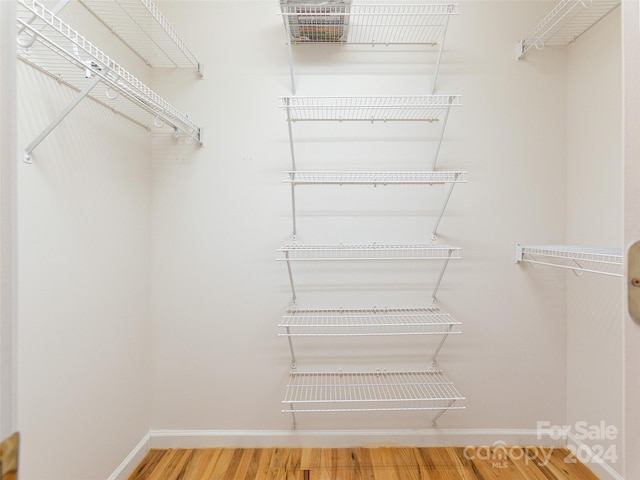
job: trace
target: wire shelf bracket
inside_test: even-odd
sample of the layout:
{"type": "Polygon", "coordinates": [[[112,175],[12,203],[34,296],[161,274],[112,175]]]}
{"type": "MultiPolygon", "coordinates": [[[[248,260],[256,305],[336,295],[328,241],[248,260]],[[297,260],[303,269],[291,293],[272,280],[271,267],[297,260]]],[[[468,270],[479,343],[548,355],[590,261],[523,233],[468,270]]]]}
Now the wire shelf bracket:
{"type": "Polygon", "coordinates": [[[373,372],[322,372],[312,373],[290,372],[283,405],[289,406],[281,412],[292,414],[293,429],[297,426],[296,413],[329,412],[362,412],[385,411],[389,412],[426,411],[434,412],[431,422],[433,427],[442,414],[450,410],[464,410],[464,398],[436,364],[426,371],[412,371],[388,372],[384,369],[373,372]]]}
{"type": "Polygon", "coordinates": [[[292,239],[296,240],[297,234],[296,186],[301,185],[384,185],[439,185],[450,184],[432,231],[432,241],[437,239],[437,230],[456,183],[466,183],[466,171],[436,171],[414,172],[330,171],[285,171],[284,182],[291,184],[292,214],[292,239]]]}
{"type": "Polygon", "coordinates": [[[571,43],[620,4],[621,0],[561,0],[528,34],[524,39],[516,43],[515,52],[516,60],[520,59],[532,48],[543,49],[546,45],[563,46],[571,43]]]}
{"type": "Polygon", "coordinates": [[[533,266],[542,265],[572,270],[578,276],[586,272],[616,277],[622,277],[622,263],[623,257],[621,248],[614,248],[590,247],[565,245],[524,245],[516,244],[515,251],[516,263],[529,263],[533,266]]]}
{"type": "Polygon", "coordinates": [[[292,295],[292,304],[296,305],[297,297],[291,262],[304,261],[343,261],[406,260],[438,260],[443,262],[431,296],[432,305],[437,302],[437,293],[450,259],[461,259],[459,252],[460,248],[446,245],[430,245],[426,244],[410,245],[380,245],[376,244],[364,245],[350,245],[346,244],[332,245],[306,245],[291,243],[284,246],[277,250],[285,255],[277,260],[286,262],[292,295]]]}
{"type": "Polygon", "coordinates": [[[291,308],[287,310],[279,325],[285,332],[278,335],[287,337],[291,355],[291,368],[296,369],[297,362],[292,339],[299,337],[346,337],[383,336],[391,337],[423,335],[431,336],[442,335],[441,339],[431,356],[431,364],[435,366],[437,357],[448,335],[461,333],[460,322],[456,320],[449,314],[441,311],[435,307],[420,308],[382,309],[376,308],[360,310],[356,309],[336,309],[332,310],[291,308]]]}
{"type": "Polygon", "coordinates": [[[24,161],[30,164],[32,152],[79,103],[84,97],[90,97],[104,105],[110,105],[113,110],[151,130],[150,122],[156,126],[167,125],[173,130],[174,138],[183,133],[189,142],[195,141],[202,145],[202,129],[192,122],[185,113],[180,112],[54,14],[36,0],[18,0],[17,25],[21,37],[32,37],[20,39],[18,57],[26,63],[80,92],[76,97],[25,150],[24,161]],[[106,90],[100,94],[95,94],[95,88],[99,82],[106,86],[106,90]]]}
{"type": "Polygon", "coordinates": [[[322,2],[313,1],[303,2],[280,0],[280,14],[283,20],[289,56],[292,94],[296,95],[295,71],[292,45],[317,44],[331,44],[380,45],[418,45],[438,47],[430,93],[434,93],[436,86],[450,16],[459,14],[459,4],[352,4],[349,0],[322,2]]]}

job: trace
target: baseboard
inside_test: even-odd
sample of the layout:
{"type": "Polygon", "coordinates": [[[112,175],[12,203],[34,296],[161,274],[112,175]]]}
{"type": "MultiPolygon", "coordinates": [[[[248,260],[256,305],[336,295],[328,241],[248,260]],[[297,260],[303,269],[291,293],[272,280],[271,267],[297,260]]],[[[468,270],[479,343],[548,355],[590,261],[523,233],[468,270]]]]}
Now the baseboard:
{"type": "Polygon", "coordinates": [[[149,431],[133,449],[129,454],[107,479],[108,480],[126,480],[128,476],[132,473],[134,469],[142,460],[148,451],[149,449],[151,436],[149,431]]]}
{"type": "Polygon", "coordinates": [[[438,446],[507,446],[512,445],[569,447],[575,452],[580,451],[579,459],[588,465],[593,472],[604,480],[624,480],[624,478],[605,462],[588,446],[571,434],[564,439],[555,432],[531,429],[435,429],[369,430],[153,430],[149,431],[107,480],[125,480],[144,457],[150,448],[203,448],[226,447],[336,447],[417,446],[421,447],[438,446]]]}
{"type": "Polygon", "coordinates": [[[612,466],[604,460],[589,446],[576,437],[571,433],[567,433],[567,446],[571,451],[575,453],[577,457],[581,462],[586,464],[593,472],[603,480],[624,480],[623,476],[614,470],[612,466]]]}
{"type": "Polygon", "coordinates": [[[522,445],[565,446],[566,442],[562,440],[558,441],[546,436],[541,437],[536,429],[405,429],[403,430],[150,430],[150,448],[187,448],[240,447],[348,447],[363,446],[367,447],[400,445],[405,446],[461,446],[522,445]]]}

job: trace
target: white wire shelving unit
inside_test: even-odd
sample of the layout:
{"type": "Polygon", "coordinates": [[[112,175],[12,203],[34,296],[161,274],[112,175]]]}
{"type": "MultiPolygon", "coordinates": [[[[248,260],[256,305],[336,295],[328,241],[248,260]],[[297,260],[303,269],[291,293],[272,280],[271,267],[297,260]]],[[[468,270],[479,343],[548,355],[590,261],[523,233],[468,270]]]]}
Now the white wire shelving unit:
{"type": "Polygon", "coordinates": [[[433,411],[432,424],[447,410],[464,409],[464,399],[439,367],[435,366],[423,371],[411,371],[389,372],[385,371],[346,373],[348,372],[327,372],[311,373],[291,372],[283,404],[289,407],[283,411],[292,414],[294,428],[296,424],[296,413],[319,412],[361,412],[384,411],[433,411]]]}
{"type": "Polygon", "coordinates": [[[520,59],[532,48],[542,49],[546,46],[565,46],[571,43],[620,4],[621,0],[561,0],[527,35],[524,39],[516,43],[516,59],[520,59]]]}
{"type": "Polygon", "coordinates": [[[396,245],[370,244],[366,245],[350,244],[328,245],[314,245],[290,243],[277,250],[284,255],[276,260],[286,262],[289,276],[293,305],[297,304],[297,296],[293,274],[292,262],[309,261],[313,262],[324,261],[378,261],[382,260],[393,261],[399,260],[408,261],[425,260],[442,262],[442,266],[434,287],[431,297],[432,303],[436,302],[437,293],[450,259],[460,259],[459,247],[444,245],[425,244],[405,245],[396,245]]]}
{"type": "Polygon", "coordinates": [[[312,1],[302,2],[281,0],[280,5],[289,52],[292,90],[295,95],[295,72],[292,45],[305,44],[324,44],[389,45],[419,45],[438,48],[431,89],[432,94],[435,90],[445,40],[450,17],[459,14],[459,4],[445,4],[426,3],[408,4],[353,4],[349,1],[322,2],[312,1]]]}
{"type": "Polygon", "coordinates": [[[539,265],[568,269],[579,275],[585,272],[593,273],[622,278],[623,256],[621,248],[612,248],[560,245],[524,245],[516,244],[515,250],[516,262],[528,263],[534,266],[539,265]]]}
{"type": "Polygon", "coordinates": [[[184,136],[188,142],[196,142],[202,145],[202,129],[189,119],[188,115],[178,110],[92,43],[36,0],[17,0],[18,59],[26,63],[79,93],[75,98],[25,149],[25,161],[31,163],[31,153],[84,98],[88,97],[148,130],[165,126],[172,130],[174,137],[184,136]]]}
{"type": "Polygon", "coordinates": [[[448,335],[461,333],[460,323],[449,314],[441,311],[435,307],[422,308],[370,309],[298,309],[294,308],[287,310],[279,326],[285,330],[280,336],[288,337],[291,356],[291,368],[295,369],[297,365],[293,339],[297,337],[345,337],[438,335],[443,336],[432,354],[430,363],[435,366],[437,357],[448,335]]]}
{"type": "Polygon", "coordinates": [[[78,0],[81,4],[148,65],[152,67],[175,68],[193,68],[202,76],[203,67],[194,54],[177,33],[156,5],[150,0],[78,0]]]}
{"type": "Polygon", "coordinates": [[[377,171],[286,171],[284,182],[291,184],[292,213],[292,221],[293,227],[292,238],[296,239],[297,233],[296,186],[301,185],[417,185],[439,185],[450,184],[432,230],[432,240],[437,239],[437,231],[456,183],[466,183],[467,171],[419,171],[407,172],[389,171],[383,172],[377,171]]]}

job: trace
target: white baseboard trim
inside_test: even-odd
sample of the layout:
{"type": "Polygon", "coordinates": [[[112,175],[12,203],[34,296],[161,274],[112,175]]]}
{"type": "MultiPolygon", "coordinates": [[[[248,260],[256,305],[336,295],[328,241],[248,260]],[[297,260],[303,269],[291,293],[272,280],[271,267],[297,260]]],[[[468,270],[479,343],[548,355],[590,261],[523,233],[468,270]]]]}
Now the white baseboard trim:
{"type": "MultiPolygon", "coordinates": [[[[603,480],[624,480],[623,476],[614,470],[612,466],[604,460],[589,446],[576,437],[571,433],[567,433],[567,446],[576,457],[598,476],[603,480]]],[[[616,448],[614,444],[612,448],[616,448]]]]}
{"type": "Polygon", "coordinates": [[[435,429],[372,430],[150,430],[150,448],[208,448],[229,446],[238,447],[349,447],[362,446],[367,447],[400,445],[405,446],[487,446],[496,444],[513,445],[566,446],[565,440],[554,440],[546,435],[541,437],[536,429],[435,429]]]}
{"type": "Polygon", "coordinates": [[[150,432],[148,432],[133,449],[129,454],[107,479],[108,480],[126,480],[129,475],[131,474],[134,469],[142,460],[148,451],[151,437],[150,432]]]}
{"type": "Polygon", "coordinates": [[[478,446],[505,445],[569,447],[593,472],[604,480],[624,480],[623,476],[618,473],[598,456],[591,448],[573,435],[568,433],[565,441],[555,432],[531,429],[435,429],[361,430],[151,430],[140,441],[107,480],[125,480],[144,457],[150,448],[203,448],[226,447],[337,447],[416,446],[422,447],[437,446],[478,446]]]}

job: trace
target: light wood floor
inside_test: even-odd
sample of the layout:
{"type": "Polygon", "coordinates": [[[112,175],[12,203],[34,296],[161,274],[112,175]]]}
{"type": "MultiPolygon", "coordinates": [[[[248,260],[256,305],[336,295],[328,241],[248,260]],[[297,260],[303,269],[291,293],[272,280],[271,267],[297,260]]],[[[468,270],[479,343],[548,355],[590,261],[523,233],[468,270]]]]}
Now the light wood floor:
{"type": "Polygon", "coordinates": [[[461,447],[434,448],[240,448],[151,450],[127,480],[238,480],[242,479],[261,480],[428,480],[597,480],[596,476],[584,465],[578,462],[564,449],[555,449],[508,447],[493,449],[461,447]]]}

